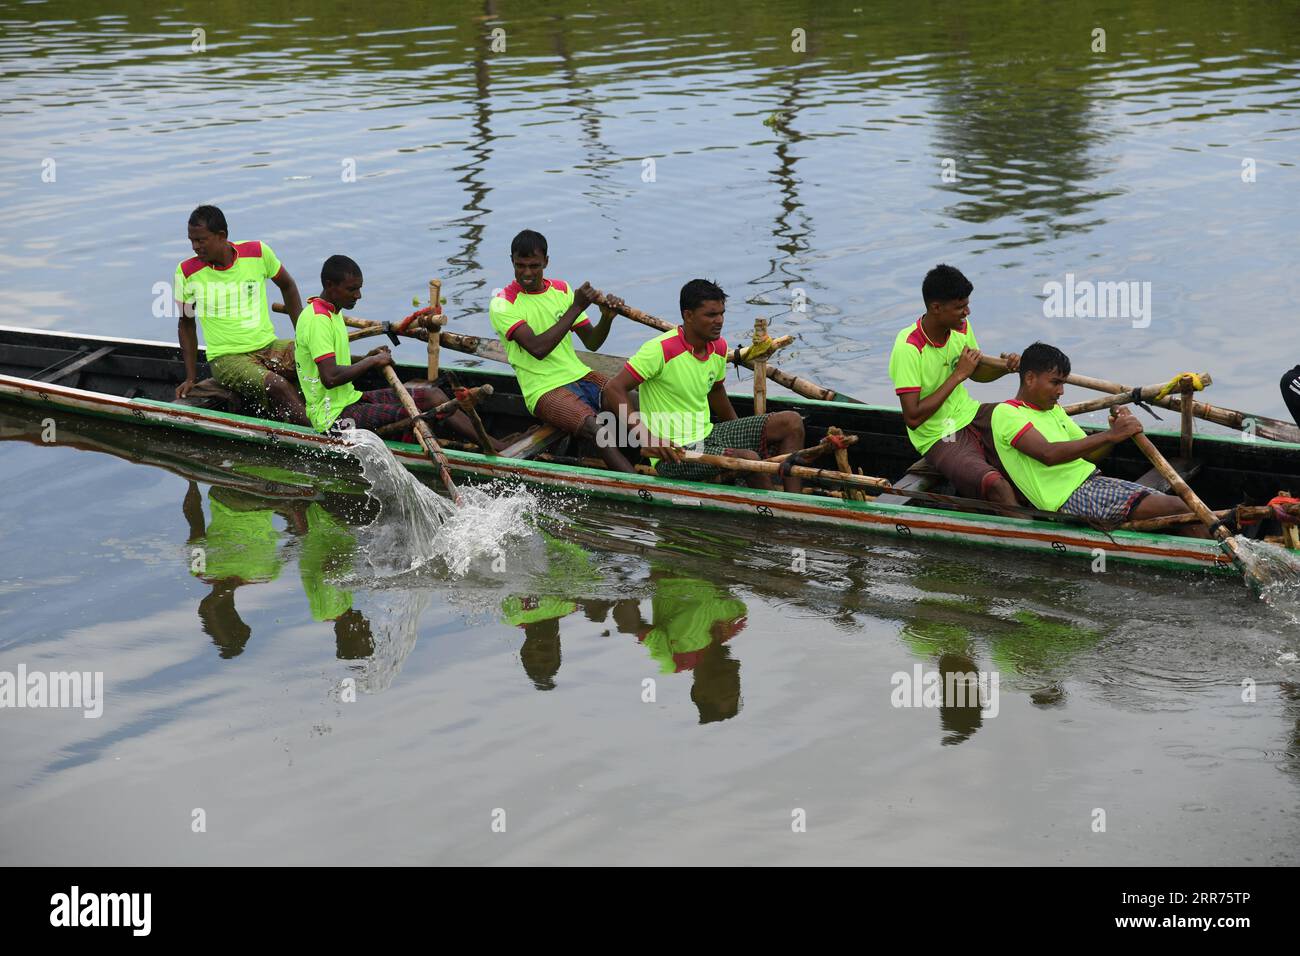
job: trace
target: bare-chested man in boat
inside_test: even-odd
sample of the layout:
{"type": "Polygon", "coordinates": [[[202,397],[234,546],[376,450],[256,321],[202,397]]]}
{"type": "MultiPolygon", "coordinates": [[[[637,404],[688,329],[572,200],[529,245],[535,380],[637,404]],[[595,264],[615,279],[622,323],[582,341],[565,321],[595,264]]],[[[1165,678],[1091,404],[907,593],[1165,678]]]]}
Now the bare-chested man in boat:
{"type": "MultiPolygon", "coordinates": [[[[715,282],[696,278],[683,286],[678,300],[683,324],[644,343],[606,387],[606,400],[630,429],[639,433],[639,445],[655,448],[659,476],[701,481],[717,480],[718,467],[684,460],[683,449],[754,460],[801,450],[804,437],[804,424],[797,412],[785,411],[739,418],[724,389],[727,347],[722,335],[726,294],[715,282]],[[639,390],[640,414],[631,410],[629,390],[639,390]]],[[[741,472],[747,485],[770,490],[773,482],[767,473],[741,472]]],[[[797,493],[802,486],[798,477],[784,477],[784,490],[797,493]]]]}
{"type": "Polygon", "coordinates": [[[991,382],[1017,369],[1018,355],[1002,354],[1009,367],[1007,371],[979,365],[981,354],[970,320],[969,298],[974,287],[957,268],[939,264],[925,276],[922,287],[925,314],[897,334],[889,362],[889,374],[899,399],[909,438],[917,451],[952,483],[960,496],[1014,505],[1018,502],[994,452],[989,423],[995,404],[979,404],[967,391],[964,381],[991,382]]]}
{"type": "MultiPolygon", "coordinates": [[[[1143,485],[1101,475],[1094,464],[1119,443],[1143,431],[1141,423],[1126,408],[1113,408],[1108,431],[1087,435],[1058,404],[1071,368],[1070,358],[1053,346],[1035,342],[1022,353],[1019,364],[1020,388],[1015,398],[996,405],[990,419],[996,451],[1007,473],[1029,501],[1038,509],[1077,516],[1111,526],[1128,521],[1187,513],[1187,505],[1177,496],[1158,493],[1143,485]]],[[[1175,533],[1206,538],[1206,529],[1198,524],[1181,525],[1175,533]]]]}
{"type": "MultiPolygon", "coordinates": [[[[515,276],[514,281],[491,298],[489,317],[515,372],[527,409],[541,420],[579,438],[595,441],[598,432],[597,415],[604,409],[602,394],[607,377],[587,367],[577,355],[569,332],[576,333],[588,350],[597,351],[606,340],[619,300],[613,298],[601,308],[601,321],[595,326],[585,314],[593,289],[586,283],[575,291],[564,281],[544,277],[549,262],[547,240],[538,232],[524,229],[511,242],[511,260],[515,276]]],[[[599,453],[609,468],[626,472],[635,471],[619,449],[597,441],[599,453]]]]}
{"type": "Polygon", "coordinates": [[[302,304],[297,284],[266,243],[258,241],[231,243],[224,213],[214,205],[197,206],[188,219],[188,239],[195,255],[177,265],[173,289],[180,311],[178,334],[187,377],[175,390],[176,399],[184,399],[197,382],[197,338],[195,317],[203,329],[206,356],[216,383],[267,409],[273,417],[296,424],[309,424],[303,403],[296,387],[293,340],[277,338],[268,305],[264,280],[269,279],[278,285],[291,317],[301,312],[302,304]]]}
{"type": "MultiPolygon", "coordinates": [[[[388,346],[373,349],[353,364],[347,328],[341,312],[353,308],[362,296],[363,277],[358,263],[344,255],[332,255],[324,262],[321,272],[322,293],[309,299],[297,321],[295,353],[297,374],[306,398],[306,410],[312,427],[323,433],[342,420],[351,420],[355,427],[372,431],[409,417],[397,394],[390,388],[360,392],[352,383],[369,372],[394,365],[388,346]]],[[[443,390],[432,385],[411,387],[410,393],[420,411],[426,411],[450,400],[443,390]]],[[[451,430],[470,441],[476,441],[476,431],[467,414],[458,410],[445,420],[451,430]]],[[[493,439],[497,451],[502,445],[493,439]]]]}

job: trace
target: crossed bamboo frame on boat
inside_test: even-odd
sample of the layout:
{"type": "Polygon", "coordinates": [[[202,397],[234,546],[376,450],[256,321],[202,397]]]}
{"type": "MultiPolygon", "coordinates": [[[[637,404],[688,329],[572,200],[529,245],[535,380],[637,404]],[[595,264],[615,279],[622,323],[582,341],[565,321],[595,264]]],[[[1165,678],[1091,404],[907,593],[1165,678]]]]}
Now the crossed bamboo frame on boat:
{"type": "MultiPolygon", "coordinates": [[[[817,485],[840,487],[842,497],[865,501],[868,491],[1005,516],[1087,524],[1087,520],[1027,507],[1005,505],[918,490],[896,488],[888,480],[851,471],[847,450],[858,438],[831,427],[825,440],[810,448],[768,460],[751,460],[686,451],[683,459],[735,473],[754,472],[797,477],[817,485]],[[806,465],[827,452],[835,453],[835,471],[806,465]]],[[[1212,384],[1210,373],[1184,373],[1163,384],[1134,387],[1078,374],[1068,375],[1066,383],[1107,393],[1102,397],[1062,407],[1071,416],[1134,402],[1153,414],[1150,404],[1180,412],[1182,459],[1191,461],[1195,416],[1266,439],[1300,443],[1300,428],[1283,421],[1195,401],[1193,394],[1212,384]]],[[[1143,433],[1132,439],[1189,509],[1188,513],[1120,524],[1119,529],[1150,531],[1201,521],[1250,579],[1264,585],[1267,575],[1241,548],[1227,523],[1231,518],[1237,525],[1275,513],[1272,508],[1243,506],[1211,512],[1143,433]]],[[[508,364],[508,358],[497,340],[447,331],[440,279],[429,282],[429,305],[394,323],[346,317],[350,341],[384,333],[396,344],[400,335],[426,341],[429,382],[437,379],[441,347],[508,364]]],[[[766,412],[766,384],[769,379],[808,399],[859,403],[857,399],[784,371],[769,361],[769,357],[794,341],[793,336],[770,337],[767,318],[756,318],[749,346],[729,351],[726,362],[754,371],[754,415],[766,412]]],[[[450,478],[447,462],[427,425],[428,418],[458,407],[469,415],[479,436],[480,451],[494,454],[475,406],[492,392],[490,386],[472,390],[457,389],[456,399],[421,414],[392,369],[384,369],[410,416],[393,427],[414,428],[418,440],[435,464],[453,498],[460,497],[450,478]]],[[[675,329],[672,323],[623,303],[596,289],[593,303],[661,332],[675,329]]],[[[1006,369],[1005,360],[983,355],[980,364],[1006,369]]],[[[1292,518],[1299,517],[1296,504],[1281,506],[1292,518]]],[[[1300,544],[1295,535],[1287,535],[1287,544],[1300,544]]]]}

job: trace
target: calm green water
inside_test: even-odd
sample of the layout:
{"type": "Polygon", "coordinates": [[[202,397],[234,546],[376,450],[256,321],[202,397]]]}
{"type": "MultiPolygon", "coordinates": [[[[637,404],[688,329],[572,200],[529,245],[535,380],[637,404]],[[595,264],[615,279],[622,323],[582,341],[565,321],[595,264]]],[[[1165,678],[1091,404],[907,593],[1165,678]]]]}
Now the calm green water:
{"type": "MultiPolygon", "coordinates": [[[[182,449],[141,432],[60,421],[58,442],[42,444],[38,415],[5,405],[0,419],[0,669],[103,671],[103,717],[67,710],[0,710],[0,860],[7,862],[467,862],[1296,863],[1300,769],[1300,631],[1233,582],[1112,568],[1103,574],[995,552],[930,548],[865,537],[769,530],[748,520],[617,508],[580,499],[542,499],[534,532],[511,550],[506,574],[478,563],[460,580],[433,572],[389,578],[367,571],[366,524],[376,513],[350,475],[208,442],[182,449]],[[1001,676],[996,709],[892,707],[892,676],[924,670],[990,670],[1001,676]]],[[[403,315],[431,277],[442,277],[458,329],[486,333],[485,299],[508,280],[508,240],[527,225],[550,237],[552,274],[610,289],[649,311],[670,315],[681,282],[706,273],[730,291],[733,335],[761,314],[798,339],[781,364],[869,401],[894,401],[884,368],[892,334],[919,313],[920,276],[938,260],[958,264],[976,284],[973,319],[988,350],[1018,349],[1038,337],[1065,347],[1080,371],[1138,385],[1190,368],[1214,373],[1213,401],[1285,418],[1276,381],[1289,366],[1300,133],[1300,5],[940,3],[860,4],[579,4],[397,5],[380,12],[332,2],[257,11],[226,2],[121,10],[96,3],[0,3],[0,218],[6,238],[0,323],[170,340],[175,323],[151,307],[186,251],[184,217],[200,201],[222,205],[236,237],[268,240],[308,294],[322,258],[344,251],[366,268],[366,317],[403,315]],[[1044,283],[1077,279],[1150,283],[1150,320],[1044,317],[1044,283]]],[[[605,350],[626,355],[646,336],[630,322],[614,331],[605,350]]]]}

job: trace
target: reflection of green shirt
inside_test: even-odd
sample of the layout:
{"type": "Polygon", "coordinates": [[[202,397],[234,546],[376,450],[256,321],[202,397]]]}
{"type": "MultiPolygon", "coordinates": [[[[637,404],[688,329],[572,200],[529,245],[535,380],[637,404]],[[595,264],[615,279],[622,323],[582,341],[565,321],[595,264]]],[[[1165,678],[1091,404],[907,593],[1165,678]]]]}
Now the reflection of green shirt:
{"type": "Polygon", "coordinates": [[[673,656],[703,650],[712,642],[714,626],[720,622],[729,623],[745,616],[748,610],[744,603],[704,580],[693,578],[662,578],[655,582],[655,593],[652,601],[653,627],[642,639],[651,656],[660,663],[660,673],[672,673],[678,669],[679,663],[673,656]]]}
{"type": "Polygon", "coordinates": [[[552,536],[544,531],[540,531],[546,545],[547,569],[532,586],[536,589],[532,595],[512,595],[502,603],[502,621],[514,627],[566,616],[577,610],[577,604],[565,596],[601,580],[600,574],[592,568],[589,554],[579,545],[552,536]]]}
{"type": "Polygon", "coordinates": [[[350,610],[353,604],[353,593],[338,588],[330,582],[329,577],[351,570],[356,541],[346,527],[317,503],[312,503],[307,510],[308,531],[302,542],[299,563],[302,584],[308,599],[313,619],[317,621],[333,620],[350,610]]]}
{"type": "Polygon", "coordinates": [[[577,610],[576,602],[556,597],[534,597],[510,596],[502,603],[502,618],[505,623],[517,627],[552,619],[562,618],[577,610]]]}
{"type": "Polygon", "coordinates": [[[278,577],[281,567],[281,560],[278,552],[279,534],[273,523],[274,511],[269,508],[238,510],[221,503],[222,489],[214,488],[209,490],[209,507],[211,514],[206,533],[195,545],[204,549],[204,571],[191,571],[202,579],[210,581],[236,577],[245,583],[270,582],[278,577]]]}
{"type": "Polygon", "coordinates": [[[1102,638],[1102,632],[1083,628],[1069,621],[1046,617],[1030,610],[1017,610],[1012,616],[1019,626],[990,640],[990,657],[1005,681],[1024,675],[1049,673],[1064,666],[1073,658],[1093,649],[1102,638]]]}

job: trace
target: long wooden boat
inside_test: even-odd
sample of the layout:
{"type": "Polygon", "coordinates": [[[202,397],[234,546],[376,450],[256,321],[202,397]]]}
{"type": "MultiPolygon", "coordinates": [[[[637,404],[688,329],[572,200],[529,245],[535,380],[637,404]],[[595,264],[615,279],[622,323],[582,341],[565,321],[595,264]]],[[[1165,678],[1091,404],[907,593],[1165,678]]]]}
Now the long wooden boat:
{"type": "MultiPolygon", "coordinates": [[[[447,366],[465,386],[491,383],[495,392],[479,409],[490,433],[500,436],[521,434],[510,456],[491,456],[449,446],[445,449],[454,473],[467,479],[509,479],[650,505],[730,511],[772,524],[771,535],[786,521],[821,523],[893,536],[1032,551],[1074,560],[1105,554],[1111,560],[1236,573],[1216,542],[1161,533],[1123,530],[1104,532],[1076,523],[961,511],[890,494],[863,501],[818,494],[793,494],[722,484],[671,481],[651,475],[626,475],[584,465],[564,436],[551,435],[528,415],[514,377],[503,369],[447,366]]],[[[35,405],[34,420],[56,412],[112,419],[172,429],[181,445],[187,431],[332,457],[348,455],[338,440],[305,427],[174,402],[174,387],[184,376],[180,350],[176,344],[0,326],[0,400],[35,405]]],[[[1282,490],[1300,490],[1300,445],[1232,435],[1198,435],[1189,474],[1193,486],[1212,509],[1264,502],[1282,490]]],[[[851,466],[916,491],[943,490],[933,475],[911,470],[917,461],[897,408],[768,396],[768,411],[793,409],[805,418],[809,446],[820,440],[833,425],[858,439],[849,452],[851,466]]],[[[1131,442],[1123,444],[1104,464],[1105,473],[1132,480],[1147,480],[1148,464],[1131,442]]],[[[432,470],[420,447],[390,440],[388,446],[400,462],[417,473],[432,470]]],[[[1178,456],[1177,432],[1147,432],[1166,457],[1178,456]]],[[[741,416],[753,410],[750,396],[735,394],[730,398],[741,416]]],[[[422,379],[425,368],[398,366],[403,381],[422,379]]],[[[362,389],[385,387],[377,376],[357,383],[362,389]]]]}

